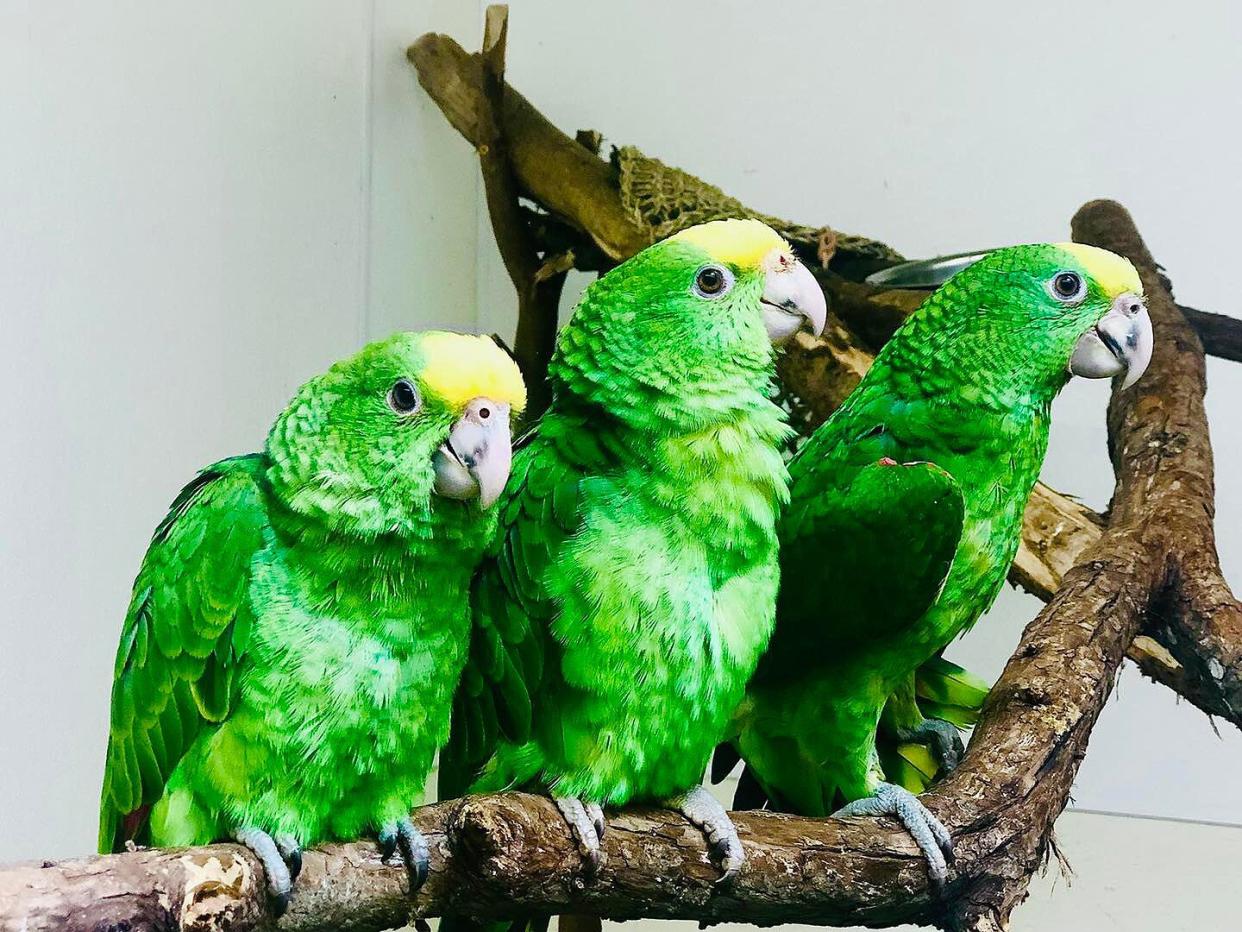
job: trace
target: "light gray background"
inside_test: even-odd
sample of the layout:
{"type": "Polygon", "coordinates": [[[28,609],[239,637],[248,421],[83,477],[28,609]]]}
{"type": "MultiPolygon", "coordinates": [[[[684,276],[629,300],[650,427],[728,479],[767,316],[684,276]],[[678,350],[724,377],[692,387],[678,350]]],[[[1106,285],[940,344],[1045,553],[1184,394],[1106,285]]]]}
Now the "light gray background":
{"type": "MultiPolygon", "coordinates": [[[[113,651],[130,584],[150,531],[179,487],[206,461],[259,446],[268,423],[300,381],[363,342],[403,326],[510,331],[514,304],[482,210],[473,156],[418,88],[403,48],[431,28],[478,47],[482,5],[473,1],[79,3],[0,1],[0,338],[7,353],[0,380],[0,758],[0,860],[86,853],[93,845],[113,651]]],[[[1242,194],[1238,167],[1241,9],[1232,3],[846,3],[634,2],[621,5],[519,0],[511,5],[510,80],[564,130],[588,126],[700,174],[756,207],[797,220],[876,235],[911,255],[1068,237],[1068,216],[1087,197],[1116,196],[1131,208],[1186,304],[1241,315],[1231,261],[1242,194]]],[[[1081,876],[1071,892],[1044,883],[1023,918],[1033,928],[1218,928],[1242,846],[1238,830],[1080,815],[1064,817],[1061,832],[1081,876]]],[[[1128,670],[1096,730],[1073,796],[1081,809],[1242,824],[1242,740],[1128,670]]],[[[1112,486],[1101,431],[1105,386],[1079,382],[1058,403],[1045,479],[1102,507],[1112,486]]],[[[1234,410],[1242,394],[1242,367],[1211,361],[1209,403],[1218,460],[1218,530],[1226,572],[1242,582],[1242,433],[1234,410]]],[[[1037,603],[1012,591],[951,655],[987,675],[996,675],[1037,603]]]]}

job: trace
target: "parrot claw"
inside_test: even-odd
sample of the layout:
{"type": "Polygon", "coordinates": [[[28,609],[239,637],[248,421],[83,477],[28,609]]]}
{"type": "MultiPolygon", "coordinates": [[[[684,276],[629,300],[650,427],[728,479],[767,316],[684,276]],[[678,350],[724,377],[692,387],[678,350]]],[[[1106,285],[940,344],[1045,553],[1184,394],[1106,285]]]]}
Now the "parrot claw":
{"type": "Polygon", "coordinates": [[[378,834],[378,842],[382,856],[381,860],[386,863],[399,850],[406,868],[409,884],[409,896],[416,894],[426,881],[429,875],[429,846],[424,836],[415,827],[410,819],[407,817],[382,828],[378,834]]]}
{"type": "Polygon", "coordinates": [[[903,741],[917,742],[926,745],[936,761],[942,776],[952,772],[964,756],[965,748],[959,729],[950,722],[940,719],[925,719],[918,725],[909,729],[904,729],[898,733],[898,738],[903,741]]]}
{"type": "Polygon", "coordinates": [[[947,879],[948,865],[955,860],[950,832],[915,796],[905,789],[889,783],[880,783],[871,796],[853,801],[834,813],[832,817],[871,816],[891,815],[898,819],[913,838],[925,857],[932,886],[938,891],[942,890],[947,879]]]}
{"type": "Polygon", "coordinates": [[[387,863],[396,852],[397,834],[395,825],[382,828],[377,836],[377,842],[381,856],[381,863],[387,863]]]}
{"type": "Polygon", "coordinates": [[[296,881],[301,872],[303,859],[301,846],[295,837],[289,834],[279,834],[274,837],[274,841],[279,852],[288,867],[291,883],[296,881]]]}
{"type": "Polygon", "coordinates": [[[597,837],[601,842],[605,834],[606,826],[604,814],[602,808],[599,804],[591,802],[584,802],[584,808],[591,821],[596,832],[597,837]]]}
{"type": "Polygon", "coordinates": [[[300,847],[292,837],[287,835],[279,836],[282,842],[290,842],[297,854],[295,871],[285,861],[286,855],[280,844],[267,833],[257,828],[239,829],[234,835],[235,840],[250,849],[263,865],[274,915],[278,918],[286,912],[292,891],[293,881],[301,865],[300,847]]]}
{"type": "Polygon", "coordinates": [[[553,800],[570,829],[571,834],[586,865],[588,873],[594,875],[604,863],[605,857],[600,844],[604,823],[602,810],[597,803],[584,803],[576,797],[554,797],[553,800]]]}
{"type": "Polygon", "coordinates": [[[730,882],[745,862],[745,854],[736,827],[719,801],[703,786],[696,786],[685,794],[666,800],[665,805],[679,812],[705,835],[712,858],[720,864],[722,875],[716,883],[723,884],[730,882]]]}

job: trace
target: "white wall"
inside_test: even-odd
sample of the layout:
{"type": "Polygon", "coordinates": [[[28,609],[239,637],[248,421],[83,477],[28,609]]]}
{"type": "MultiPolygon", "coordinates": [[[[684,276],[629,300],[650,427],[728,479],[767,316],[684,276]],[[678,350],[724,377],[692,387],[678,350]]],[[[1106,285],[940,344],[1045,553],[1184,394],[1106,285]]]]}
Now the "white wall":
{"type": "MultiPolygon", "coordinates": [[[[113,651],[132,578],[150,532],[177,488],[207,461],[260,445],[267,424],[298,382],[370,337],[407,325],[510,330],[514,303],[481,208],[473,156],[418,88],[402,53],[416,35],[434,28],[477,48],[483,3],[423,0],[94,4],[0,0],[0,336],[7,356],[0,380],[0,716],[0,859],[77,854],[92,848],[113,651]]],[[[1103,5],[1048,2],[1002,10],[994,4],[787,4],[634,2],[621,6],[514,0],[508,66],[512,81],[565,130],[589,125],[703,175],[758,207],[798,219],[881,236],[911,255],[1066,237],[1068,217],[1084,198],[1110,194],[1129,204],[1187,304],[1241,314],[1226,257],[1242,198],[1237,111],[1242,69],[1233,47],[1242,16],[1231,3],[1103,5]]],[[[1129,672],[1099,725],[1074,795],[1084,808],[1242,822],[1236,780],[1242,745],[1236,732],[1216,739],[1202,715],[1129,672]]],[[[1102,507],[1111,485],[1101,432],[1104,386],[1081,383],[1059,405],[1046,478],[1102,507]]],[[[1230,403],[1242,396],[1242,367],[1210,363],[1210,400],[1219,470],[1218,523],[1226,569],[1242,585],[1242,434],[1230,403]]],[[[1107,901],[1143,902],[1131,865],[1108,857],[1117,832],[1076,829],[1066,834],[1095,867],[1084,894],[1085,928],[1106,928],[1107,901]]],[[[981,672],[995,675],[1037,604],[1008,592],[991,617],[953,651],[981,672]]],[[[1170,826],[1142,839],[1182,853],[1165,871],[1197,871],[1191,846],[1170,826]]],[[[1202,867],[1224,877],[1227,855],[1202,867]]]]}
{"type": "Polygon", "coordinates": [[[474,329],[475,169],[456,149],[454,135],[419,89],[403,52],[411,37],[433,27],[474,33],[478,8],[452,2],[340,2],[84,3],[0,0],[0,343],[6,355],[0,378],[0,743],[0,859],[87,853],[94,843],[113,657],[131,583],[150,533],[178,488],[207,462],[261,446],[267,426],[300,382],[359,345],[364,336],[433,323],[474,329]]]}

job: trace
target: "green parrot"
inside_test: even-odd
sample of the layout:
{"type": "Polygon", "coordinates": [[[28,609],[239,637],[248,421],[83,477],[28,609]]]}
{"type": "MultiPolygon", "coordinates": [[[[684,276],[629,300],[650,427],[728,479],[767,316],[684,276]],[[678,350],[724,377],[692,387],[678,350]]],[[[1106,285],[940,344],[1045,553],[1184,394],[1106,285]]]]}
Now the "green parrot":
{"type": "Polygon", "coordinates": [[[1151,356],[1152,332],[1137,273],[1128,261],[1104,250],[1074,244],[1001,248],[953,277],[901,326],[852,395],[791,460],[791,501],[780,524],[782,582],[775,633],[736,716],[736,749],[747,764],[746,782],[760,789],[773,806],[810,816],[894,814],[910,831],[927,858],[933,883],[944,882],[952,842],[943,825],[908,791],[884,780],[875,753],[877,728],[888,702],[887,726],[903,738],[943,736],[938,749],[946,754],[953,723],[923,719],[916,702],[915,671],[978,620],[996,598],[1019,544],[1022,514],[1046,453],[1051,402],[1071,375],[1099,378],[1125,374],[1123,389],[1139,378],[1151,356]]]}
{"type": "Polygon", "coordinates": [[[777,584],[776,516],[787,495],[787,472],[780,450],[790,431],[773,395],[773,344],[807,324],[820,331],[827,311],[820,286],[777,234],[758,221],[724,220],[692,227],[644,250],[592,283],[562,332],[549,369],[553,403],[515,457],[513,475],[503,498],[500,537],[473,584],[474,638],[454,709],[452,735],[441,756],[441,797],[523,786],[550,791],[590,869],[599,865],[603,807],[644,800],[673,807],[704,832],[727,877],[744,861],[737,833],[723,808],[701,784],[706,763],[725,730],[773,628],[777,584]]]}
{"type": "Polygon", "coordinates": [[[471,578],[497,522],[496,503],[511,465],[510,418],[525,405],[525,387],[512,359],[488,338],[441,332],[401,333],[370,345],[303,385],[270,430],[264,452],[225,459],[206,468],[183,489],[156,530],[136,579],[116,658],[99,834],[100,851],[120,850],[126,842],[178,847],[235,838],[262,859],[276,907],[283,911],[301,862],[301,847],[376,831],[387,858],[399,848],[415,889],[427,875],[427,847],[408,816],[419,799],[436,750],[447,740],[452,699],[470,639],[468,592],[471,578]]]}

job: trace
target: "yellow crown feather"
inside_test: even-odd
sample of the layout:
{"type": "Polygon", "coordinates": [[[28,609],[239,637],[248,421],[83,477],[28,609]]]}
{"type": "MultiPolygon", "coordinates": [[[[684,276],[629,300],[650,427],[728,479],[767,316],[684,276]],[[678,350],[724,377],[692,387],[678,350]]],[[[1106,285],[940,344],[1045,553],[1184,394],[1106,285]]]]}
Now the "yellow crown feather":
{"type": "Polygon", "coordinates": [[[669,241],[688,243],[708,253],[713,259],[742,268],[758,268],[764,260],[778,250],[781,255],[791,255],[790,246],[779,234],[760,221],[751,219],[726,219],[701,224],[685,229],[669,237],[669,241]]]}
{"type": "Polygon", "coordinates": [[[424,385],[451,406],[461,408],[471,400],[480,397],[510,404],[515,413],[524,409],[526,402],[526,388],[519,368],[510,356],[489,337],[463,334],[445,331],[428,331],[421,336],[420,345],[425,359],[421,379],[424,385]]]}
{"type": "Polygon", "coordinates": [[[1112,297],[1124,293],[1143,294],[1143,286],[1136,269],[1129,260],[1110,251],[1087,245],[1072,242],[1056,244],[1057,248],[1069,253],[1079,262],[1090,277],[1112,297]]]}

